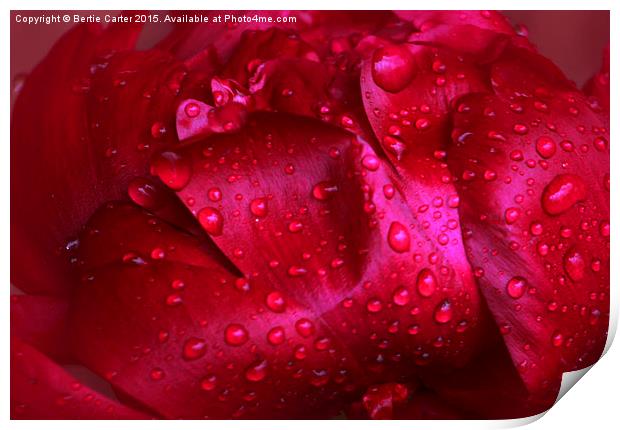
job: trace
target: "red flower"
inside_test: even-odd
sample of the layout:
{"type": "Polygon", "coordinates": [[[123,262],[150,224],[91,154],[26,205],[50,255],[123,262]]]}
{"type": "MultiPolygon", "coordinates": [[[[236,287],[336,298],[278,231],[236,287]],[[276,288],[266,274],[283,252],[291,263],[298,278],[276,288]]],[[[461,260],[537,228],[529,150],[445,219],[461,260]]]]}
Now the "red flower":
{"type": "Polygon", "coordinates": [[[609,317],[609,185],[608,74],[595,77],[587,98],[496,12],[301,13],[296,24],[242,24],[226,28],[202,24],[180,24],[152,50],[134,51],[140,25],[78,26],[67,33],[27,79],[14,107],[12,127],[11,229],[12,283],[26,294],[12,297],[11,415],[17,418],[328,418],[343,412],[362,418],[503,418],[528,416],[550,408],[557,394],[562,373],[592,365],[603,352],[609,317]],[[77,363],[89,372],[71,373],[77,363]]]}

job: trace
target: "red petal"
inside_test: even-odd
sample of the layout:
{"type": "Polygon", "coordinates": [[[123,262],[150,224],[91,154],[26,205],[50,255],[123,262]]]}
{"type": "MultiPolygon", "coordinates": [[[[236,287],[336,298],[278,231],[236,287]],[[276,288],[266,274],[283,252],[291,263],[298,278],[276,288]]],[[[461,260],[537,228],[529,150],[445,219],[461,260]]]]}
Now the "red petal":
{"type": "Polygon", "coordinates": [[[373,141],[369,125],[361,106],[358,59],[359,54],[354,51],[352,43],[337,49],[333,47],[332,51],[320,62],[318,56],[308,45],[296,38],[291,39],[290,33],[276,31],[274,32],[255,32],[252,37],[259,39],[259,43],[251,43],[253,38],[248,37],[245,43],[240,44],[223,72],[223,76],[241,79],[240,84],[248,88],[250,95],[243,95],[232,85],[222,95],[223,104],[229,101],[238,101],[247,106],[249,110],[265,110],[297,114],[321,119],[355,133],[366,141],[373,141]],[[248,61],[253,55],[248,55],[247,51],[261,56],[248,61]],[[283,44],[287,48],[285,54],[281,54],[283,44]],[[249,69],[253,73],[245,73],[249,69]]]}
{"type": "Polygon", "coordinates": [[[604,51],[603,62],[600,71],[591,79],[587,82],[584,88],[584,93],[596,98],[603,109],[609,111],[610,103],[610,59],[609,44],[604,51]]]}
{"type": "Polygon", "coordinates": [[[490,64],[489,76],[495,92],[510,97],[523,97],[523,96],[548,98],[550,91],[556,90],[571,91],[575,89],[574,83],[568,80],[559,68],[549,60],[532,50],[512,44],[506,44],[500,54],[490,64]]]}
{"type": "Polygon", "coordinates": [[[79,25],[62,37],[49,54],[35,69],[27,79],[14,106],[11,130],[12,149],[11,154],[11,194],[12,198],[11,273],[12,282],[24,291],[61,293],[68,289],[70,282],[63,259],[59,257],[60,250],[81,223],[89,215],[88,196],[84,194],[75,199],[75,188],[92,191],[97,183],[89,169],[93,163],[83,141],[87,131],[83,121],[76,122],[74,118],[81,118],[84,111],[84,96],[75,91],[93,56],[98,53],[131,48],[139,34],[139,26],[131,25],[110,26],[106,31],[97,26],[79,25]],[[62,109],[57,106],[62,99],[62,109]]]}
{"type": "Polygon", "coordinates": [[[475,291],[477,287],[463,247],[458,209],[460,201],[445,161],[444,144],[449,138],[449,125],[450,105],[453,99],[464,93],[481,90],[485,88],[480,72],[471,63],[459,59],[448,51],[418,46],[408,47],[386,43],[377,47],[371,58],[362,65],[361,85],[365,109],[375,135],[400,175],[397,183],[409,205],[416,214],[417,221],[424,229],[430,245],[441,255],[445,265],[461,274],[461,281],[466,289],[475,291]]]}
{"type": "MultiPolygon", "coordinates": [[[[376,333],[379,348],[370,354],[366,343],[349,347],[357,356],[383,360],[387,351],[381,351],[384,334],[405,363],[406,355],[420,363],[446,359],[458,337],[464,341],[464,358],[476,331],[477,294],[468,266],[456,265],[452,251],[437,248],[423,225],[419,224],[380,160],[366,144],[356,143],[351,135],[317,121],[281,114],[254,114],[239,134],[213,136],[178,153],[180,158],[191,161],[191,179],[178,194],[222,251],[246,276],[292,294],[298,300],[314,309],[338,337],[348,337],[353,323],[360,337],[376,333]],[[388,317],[394,326],[383,327],[384,333],[373,327],[383,324],[388,317]],[[417,279],[425,297],[418,303],[417,279]],[[220,199],[209,198],[209,190],[217,190],[220,199]],[[436,342],[445,348],[427,348],[436,342]],[[462,313],[469,307],[469,317],[462,313]]],[[[369,362],[371,366],[390,371],[390,366],[369,362]]],[[[458,354],[449,359],[451,366],[459,362],[458,354]]]]}
{"type": "MultiPolygon", "coordinates": [[[[472,95],[463,99],[456,108],[454,142],[448,153],[449,169],[460,179],[457,183],[462,202],[460,211],[467,241],[468,257],[480,275],[480,286],[498,325],[505,334],[504,338],[512,358],[528,388],[535,393],[556,382],[563,372],[588,366],[597,360],[605,343],[609,308],[609,172],[608,124],[590,108],[582,95],[546,80],[547,86],[532,89],[526,77],[519,75],[518,57],[511,60],[516,68],[504,71],[505,88],[497,88],[500,95],[472,95]]],[[[520,63],[526,65],[529,54],[520,63]]],[[[537,82],[545,82],[538,75],[537,82]]]]}
{"type": "Polygon", "coordinates": [[[215,133],[226,133],[238,131],[246,120],[247,112],[247,108],[241,104],[234,102],[225,104],[221,107],[216,108],[194,99],[185,99],[179,106],[177,110],[176,128],[179,140],[185,141],[197,138],[203,138],[215,133]]]}
{"type": "Polygon", "coordinates": [[[478,350],[476,355],[465,367],[454,370],[440,370],[434,374],[424,375],[423,383],[432,389],[441,400],[442,404],[448,407],[454,407],[467,417],[482,419],[508,419],[528,417],[548,410],[554,404],[559,388],[559,380],[546,382],[543,390],[533,393],[529,392],[514,365],[497,328],[489,327],[485,334],[486,344],[478,350]]]}
{"type": "Polygon", "coordinates": [[[492,30],[499,33],[514,34],[512,27],[506,18],[500,13],[496,11],[478,11],[474,10],[468,11],[396,11],[396,13],[401,19],[411,21],[417,29],[422,32],[427,31],[435,27],[443,25],[451,26],[470,25],[483,29],[492,30]]]}
{"type": "Polygon", "coordinates": [[[18,337],[32,345],[42,352],[58,360],[67,360],[70,355],[68,340],[68,311],[69,303],[64,299],[43,296],[23,295],[11,295],[11,334],[18,337]]]}
{"type": "Polygon", "coordinates": [[[138,33],[132,25],[121,31],[114,25],[103,31],[93,27],[77,27],[62,39],[28,79],[15,105],[12,127],[12,140],[19,143],[12,152],[12,187],[13,249],[13,281],[20,288],[27,291],[67,292],[72,280],[63,273],[66,266],[62,249],[96,208],[105,201],[125,197],[128,185],[134,177],[146,174],[146,163],[151,153],[177,141],[173,132],[177,95],[191,96],[200,92],[200,74],[186,79],[186,69],[168,55],[153,51],[127,53],[122,51],[131,48],[138,33]],[[36,127],[31,126],[34,117],[37,123],[36,127]],[[62,110],[57,106],[62,99],[62,110]]]}
{"type": "Polygon", "coordinates": [[[223,70],[222,74],[238,82],[243,83],[247,82],[254,72],[257,66],[269,60],[280,58],[305,58],[312,61],[319,61],[318,54],[294,32],[286,31],[276,28],[272,28],[262,31],[244,32],[242,36],[239,44],[223,70]]]}
{"type": "Polygon", "coordinates": [[[78,357],[97,373],[108,378],[116,389],[169,418],[293,417],[328,416],[335,415],[351,391],[367,380],[340,340],[334,337],[324,323],[287,293],[275,290],[273,286],[241,278],[220,264],[207,252],[201,250],[201,243],[131,206],[110,206],[98,212],[81,239],[81,259],[86,270],[75,306],[75,332],[78,357]],[[144,260],[123,258],[127,249],[133,249],[135,254],[145,256],[144,260]],[[152,243],[159,243],[161,252],[153,252],[152,243]],[[327,399],[323,394],[325,390],[335,394],[327,399]]]}
{"type": "Polygon", "coordinates": [[[27,344],[16,338],[11,338],[11,419],[148,419],[148,416],[124,406],[85,386],[48,358],[27,344]]]}
{"type": "Polygon", "coordinates": [[[410,390],[406,385],[393,383],[383,384],[384,385],[372,386],[367,390],[362,399],[362,404],[369,418],[374,419],[389,419],[393,418],[393,413],[394,409],[397,405],[406,403],[410,394],[410,390]]]}
{"type": "Polygon", "coordinates": [[[412,399],[406,404],[402,406],[398,406],[395,411],[393,418],[400,420],[446,420],[467,419],[471,417],[462,412],[457,408],[446,403],[443,399],[432,392],[421,389],[415,392],[412,399]]]}
{"type": "Polygon", "coordinates": [[[347,410],[347,419],[387,419],[410,420],[438,420],[467,419],[473,417],[452,406],[436,394],[423,387],[419,387],[413,390],[403,384],[389,383],[368,388],[362,402],[353,403],[347,410]]]}
{"type": "Polygon", "coordinates": [[[415,172],[423,172],[431,177],[425,182],[439,187],[454,188],[450,185],[441,185],[447,171],[446,166],[442,165],[444,145],[449,138],[449,121],[451,102],[461,95],[471,92],[485,91],[487,87],[482,70],[472,62],[444,49],[421,46],[397,45],[376,39],[368,41],[367,48],[370,52],[362,66],[361,85],[365,110],[376,136],[400,174],[410,176],[415,172]],[[423,169],[415,168],[416,163],[429,166],[423,169]]]}
{"type": "Polygon", "coordinates": [[[121,203],[110,203],[95,213],[81,235],[78,247],[75,251],[75,258],[78,267],[86,271],[93,270],[120,263],[139,266],[148,265],[157,260],[164,258],[168,261],[182,262],[201,267],[212,266],[214,261],[225,263],[226,260],[210,247],[208,238],[206,243],[201,243],[197,239],[179,231],[178,237],[171,237],[155,234],[159,229],[166,228],[168,232],[175,230],[154,216],[145,214],[132,205],[121,203]]]}

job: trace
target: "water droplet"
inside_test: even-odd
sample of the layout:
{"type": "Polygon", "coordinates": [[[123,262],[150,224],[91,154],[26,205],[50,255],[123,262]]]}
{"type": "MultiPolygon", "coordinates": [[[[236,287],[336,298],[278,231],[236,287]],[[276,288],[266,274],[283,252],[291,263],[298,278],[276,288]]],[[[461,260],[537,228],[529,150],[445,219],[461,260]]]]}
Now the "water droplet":
{"type": "Polygon", "coordinates": [[[552,215],[557,215],[566,211],[579,201],[585,199],[587,190],[585,184],[582,179],[575,175],[569,174],[562,174],[555,177],[545,188],[542,195],[542,206],[545,211],[552,215]]]}
{"type": "Polygon", "coordinates": [[[513,298],[513,299],[517,299],[523,296],[526,290],[527,286],[527,281],[522,277],[517,276],[510,279],[506,286],[506,290],[509,296],[513,298]]]}
{"type": "Polygon", "coordinates": [[[394,93],[398,92],[405,88],[415,76],[415,64],[413,56],[407,46],[400,45],[400,46],[393,45],[377,49],[373,54],[371,71],[374,82],[381,88],[386,91],[394,93]]]}
{"type": "Polygon", "coordinates": [[[299,277],[303,276],[307,274],[307,269],[303,267],[297,266],[290,266],[288,270],[287,269],[287,274],[292,277],[299,277]]]}
{"type": "Polygon", "coordinates": [[[128,194],[132,201],[138,205],[148,210],[154,210],[158,208],[162,205],[162,191],[154,181],[146,178],[138,177],[131,181],[128,186],[128,194]]]}
{"type": "Polygon", "coordinates": [[[395,252],[402,253],[409,251],[410,247],[410,236],[408,230],[399,222],[395,221],[391,223],[388,233],[388,243],[395,252]]]}
{"type": "Polygon", "coordinates": [[[313,187],[312,194],[314,198],[320,201],[324,201],[329,199],[329,198],[333,197],[338,190],[338,186],[328,181],[324,181],[317,184],[313,187]]]}
{"type": "Polygon", "coordinates": [[[207,194],[209,199],[213,202],[221,201],[222,197],[222,193],[220,189],[216,187],[213,187],[209,189],[207,194]]]}
{"type": "Polygon", "coordinates": [[[377,313],[381,311],[383,307],[383,304],[381,300],[377,298],[372,298],[367,301],[366,307],[369,313],[377,313]]]}
{"type": "Polygon", "coordinates": [[[279,326],[271,328],[267,334],[267,339],[270,344],[276,346],[282,344],[285,340],[285,332],[283,327],[279,326]]]}
{"type": "Polygon", "coordinates": [[[165,376],[165,372],[160,368],[155,368],[151,370],[150,374],[150,378],[154,381],[158,381],[164,378],[165,376]]]}
{"type": "Polygon", "coordinates": [[[264,379],[267,375],[268,365],[266,360],[259,360],[250,365],[245,371],[245,377],[247,381],[254,382],[258,382],[264,379]]]}
{"type": "Polygon", "coordinates": [[[558,331],[555,331],[552,335],[552,345],[556,347],[559,347],[563,345],[564,339],[563,335],[558,331]]]}
{"type": "Polygon", "coordinates": [[[153,260],[160,260],[164,259],[166,255],[165,252],[162,248],[157,247],[152,250],[150,255],[153,260]]]}
{"type": "Polygon", "coordinates": [[[190,118],[194,118],[198,116],[200,113],[201,109],[199,105],[195,103],[191,102],[190,102],[185,105],[184,111],[186,115],[190,118]]]}
{"type": "Polygon", "coordinates": [[[518,208],[512,207],[505,210],[505,217],[506,223],[510,225],[511,224],[515,223],[518,219],[520,215],[520,211],[518,208]]]}
{"type": "Polygon", "coordinates": [[[225,339],[226,343],[232,346],[239,346],[243,344],[248,341],[249,337],[248,333],[244,326],[239,324],[229,324],[225,330],[225,339]]]}
{"type": "Polygon", "coordinates": [[[329,380],[329,373],[327,370],[323,369],[313,369],[311,375],[310,382],[313,386],[318,387],[319,387],[323,386],[327,384],[329,380]]]}
{"type": "Polygon", "coordinates": [[[297,345],[294,350],[294,355],[295,359],[300,360],[304,360],[306,357],[307,356],[306,349],[303,345],[297,345]]]}
{"type": "Polygon", "coordinates": [[[564,256],[564,267],[566,272],[573,281],[579,281],[583,279],[585,275],[586,263],[581,253],[577,250],[573,248],[567,252],[564,256]]]}
{"type": "Polygon", "coordinates": [[[289,163],[285,166],[284,170],[286,174],[290,175],[294,174],[295,170],[295,169],[294,165],[289,163]]]}
{"type": "Polygon", "coordinates": [[[431,124],[430,122],[431,121],[426,118],[421,118],[417,120],[416,119],[415,126],[417,130],[425,130],[429,128],[431,124]]]}
{"type": "Polygon", "coordinates": [[[542,234],[543,232],[543,226],[540,222],[534,221],[530,224],[530,233],[535,236],[538,236],[542,234]]]}
{"type": "Polygon", "coordinates": [[[172,151],[165,151],[160,154],[154,161],[152,165],[153,173],[157,175],[166,185],[175,190],[181,190],[186,186],[190,179],[192,172],[190,161],[186,158],[172,151]]]}
{"type": "Polygon", "coordinates": [[[165,136],[167,132],[167,129],[164,123],[160,122],[156,122],[152,124],[150,132],[151,132],[151,136],[155,139],[159,139],[165,136]]]}
{"type": "Polygon", "coordinates": [[[200,384],[201,389],[205,391],[210,391],[214,389],[215,389],[216,385],[217,379],[215,375],[208,375],[201,379],[200,384]]]}
{"type": "Polygon", "coordinates": [[[217,209],[210,207],[205,207],[199,211],[198,216],[198,220],[205,231],[213,236],[217,236],[222,234],[223,228],[223,218],[221,214],[217,209]]]}
{"type": "Polygon", "coordinates": [[[599,228],[599,232],[602,237],[609,237],[610,235],[610,223],[607,221],[602,221],[599,228]]]}
{"type": "Polygon", "coordinates": [[[192,337],[187,339],[183,347],[183,358],[187,360],[194,360],[199,358],[205,355],[207,347],[206,346],[206,342],[202,339],[196,337],[192,337]]]}
{"type": "Polygon", "coordinates": [[[383,186],[383,190],[385,198],[388,199],[388,200],[393,198],[395,194],[395,189],[393,185],[391,184],[387,184],[383,186]]]}
{"type": "Polygon", "coordinates": [[[417,277],[416,283],[416,287],[419,294],[423,297],[431,297],[437,288],[437,281],[433,272],[427,268],[423,268],[419,273],[417,277]]]}
{"type": "Polygon", "coordinates": [[[555,154],[556,150],[556,144],[550,137],[542,136],[537,139],[536,144],[536,150],[539,155],[543,158],[547,159],[551,157],[555,154]]]}
{"type": "Polygon", "coordinates": [[[266,304],[268,308],[274,312],[280,313],[285,311],[286,306],[286,302],[282,294],[277,291],[269,293],[266,297],[266,304]]]}
{"type": "Polygon", "coordinates": [[[370,171],[375,171],[379,169],[380,163],[379,158],[372,154],[367,154],[369,155],[365,155],[362,159],[362,163],[363,167],[364,167],[370,171]]]}
{"type": "Polygon", "coordinates": [[[330,341],[329,338],[325,337],[321,337],[314,342],[314,348],[318,351],[324,351],[328,349],[330,345],[330,341]]]}
{"type": "Polygon", "coordinates": [[[523,135],[528,133],[528,128],[526,125],[522,124],[515,124],[513,128],[513,131],[517,134],[523,135]]]}
{"type": "Polygon", "coordinates": [[[404,306],[409,303],[410,299],[410,295],[409,292],[406,287],[402,286],[401,286],[394,291],[392,297],[395,304],[400,306],[404,306]]]}
{"type": "Polygon", "coordinates": [[[293,233],[297,233],[301,232],[303,228],[303,224],[299,221],[292,221],[288,224],[288,228],[289,232],[293,233]]]}
{"type": "Polygon", "coordinates": [[[406,149],[406,145],[404,141],[400,138],[396,136],[386,135],[382,140],[384,146],[388,151],[392,153],[396,156],[397,160],[401,160],[402,157],[406,149]]]}
{"type": "Polygon", "coordinates": [[[601,136],[599,136],[595,138],[593,142],[594,146],[597,150],[602,152],[607,150],[608,143],[607,139],[601,136]]]}
{"type": "Polygon", "coordinates": [[[306,318],[303,318],[298,320],[295,324],[296,331],[303,337],[306,338],[314,334],[315,330],[314,324],[310,320],[306,318]]]}
{"type": "Polygon", "coordinates": [[[437,323],[443,324],[448,322],[452,319],[453,313],[452,306],[450,301],[446,299],[437,305],[434,312],[434,318],[437,323]]]}
{"type": "Polygon", "coordinates": [[[261,218],[266,216],[268,211],[267,204],[267,200],[264,198],[256,198],[251,201],[250,206],[250,210],[253,215],[257,217],[261,217],[261,218]]]}
{"type": "Polygon", "coordinates": [[[183,301],[182,297],[178,294],[176,293],[172,293],[174,294],[169,294],[166,298],[166,305],[169,306],[176,306],[180,305],[184,302],[183,301]]]}

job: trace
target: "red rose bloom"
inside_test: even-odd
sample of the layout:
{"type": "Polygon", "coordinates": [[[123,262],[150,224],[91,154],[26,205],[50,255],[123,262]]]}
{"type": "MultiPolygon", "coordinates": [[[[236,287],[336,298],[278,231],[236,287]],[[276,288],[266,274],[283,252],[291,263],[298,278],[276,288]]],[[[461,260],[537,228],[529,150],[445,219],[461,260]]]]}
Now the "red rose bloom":
{"type": "Polygon", "coordinates": [[[78,25],[65,34],[27,79],[14,106],[11,133],[11,280],[24,294],[11,297],[11,416],[19,418],[331,418],[343,412],[354,418],[515,418],[548,410],[557,396],[562,373],[592,365],[604,351],[609,317],[609,69],[592,79],[585,95],[496,12],[416,12],[271,12],[271,17],[298,16],[295,24],[179,24],[151,50],[135,50],[140,24],[78,25]]]}

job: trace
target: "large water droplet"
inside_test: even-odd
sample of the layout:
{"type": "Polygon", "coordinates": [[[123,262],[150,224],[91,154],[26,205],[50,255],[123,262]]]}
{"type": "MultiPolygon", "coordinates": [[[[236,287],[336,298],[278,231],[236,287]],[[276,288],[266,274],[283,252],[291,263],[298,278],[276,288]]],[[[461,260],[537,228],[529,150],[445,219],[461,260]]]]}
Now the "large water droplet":
{"type": "Polygon", "coordinates": [[[221,214],[217,209],[210,207],[205,207],[199,211],[198,216],[198,220],[205,231],[210,234],[216,236],[221,235],[223,230],[223,218],[221,214]]]}
{"type": "Polygon", "coordinates": [[[586,263],[581,253],[577,250],[573,248],[567,252],[564,256],[564,267],[566,272],[573,281],[579,281],[583,279],[585,275],[586,263]]]}
{"type": "Polygon", "coordinates": [[[137,177],[131,181],[128,186],[128,194],[132,201],[138,205],[148,210],[154,210],[158,208],[162,205],[162,191],[157,184],[153,181],[149,179],[141,177],[137,177]]]}
{"type": "Polygon", "coordinates": [[[375,83],[381,88],[386,91],[394,93],[398,92],[406,87],[415,75],[415,64],[413,56],[407,46],[402,45],[398,46],[394,45],[380,48],[373,53],[372,62],[372,76],[375,83]]]}
{"type": "Polygon", "coordinates": [[[225,339],[226,343],[232,346],[239,346],[244,344],[248,340],[249,336],[247,331],[243,325],[237,324],[231,324],[226,327],[225,332],[225,339]]]}
{"type": "Polygon", "coordinates": [[[519,218],[521,212],[518,208],[512,207],[505,209],[505,220],[508,225],[515,223],[519,218]]]}
{"type": "Polygon", "coordinates": [[[166,185],[175,190],[180,190],[186,186],[190,179],[192,172],[190,161],[186,158],[172,151],[164,151],[154,160],[152,165],[153,173],[157,175],[166,185]]]}
{"type": "Polygon", "coordinates": [[[562,174],[555,177],[545,188],[542,195],[542,206],[545,211],[552,215],[560,214],[566,211],[579,201],[585,199],[587,190],[585,184],[582,179],[575,175],[569,174],[562,174]]]}
{"type": "Polygon", "coordinates": [[[536,150],[539,155],[543,158],[547,159],[551,157],[555,154],[557,145],[550,137],[542,136],[537,139],[536,144],[536,150]]]}
{"type": "Polygon", "coordinates": [[[402,253],[409,251],[410,247],[410,236],[408,230],[399,222],[395,221],[391,223],[388,233],[388,243],[395,252],[402,253]]]}
{"type": "Polygon", "coordinates": [[[308,337],[314,334],[315,330],[314,324],[310,320],[306,318],[303,318],[298,320],[295,324],[296,331],[303,337],[308,337]]]}
{"type": "Polygon", "coordinates": [[[320,201],[324,201],[330,199],[336,192],[337,194],[338,189],[337,185],[327,181],[324,181],[317,184],[313,188],[312,193],[314,198],[320,201]]]}
{"type": "Polygon", "coordinates": [[[400,306],[404,306],[409,303],[410,299],[410,296],[409,292],[406,287],[402,286],[396,289],[393,293],[392,299],[395,304],[400,306]]]}
{"type": "Polygon", "coordinates": [[[267,200],[264,198],[254,198],[250,203],[250,209],[251,213],[257,217],[265,217],[267,214],[267,200]]]}
{"type": "Polygon", "coordinates": [[[419,273],[417,277],[416,283],[416,287],[419,294],[423,297],[431,297],[437,288],[437,281],[435,276],[433,272],[427,268],[423,268],[419,273]]]}
{"type": "Polygon", "coordinates": [[[277,291],[269,293],[266,297],[266,304],[268,308],[274,312],[280,313],[285,311],[286,306],[286,302],[282,294],[277,291]]]}
{"type": "Polygon", "coordinates": [[[452,319],[453,313],[452,306],[450,301],[446,299],[437,305],[434,312],[434,318],[437,323],[443,324],[448,322],[452,319]]]}
{"type": "Polygon", "coordinates": [[[285,340],[285,332],[283,328],[284,327],[279,326],[271,328],[267,334],[267,339],[270,344],[276,346],[282,344],[285,340]]]}
{"type": "Polygon", "coordinates": [[[196,337],[192,337],[187,339],[183,347],[183,358],[187,360],[194,360],[199,358],[203,356],[206,352],[206,342],[202,339],[196,337]]]}
{"type": "Polygon", "coordinates": [[[375,171],[379,169],[380,165],[380,161],[377,156],[376,156],[372,154],[366,154],[362,159],[362,165],[367,169],[370,171],[375,171]]]}
{"type": "Polygon", "coordinates": [[[366,307],[369,313],[376,313],[381,311],[383,307],[383,304],[381,300],[377,298],[370,298],[367,302],[366,307]]]}
{"type": "Polygon", "coordinates": [[[527,281],[522,277],[517,276],[512,278],[508,281],[506,286],[506,290],[509,296],[513,298],[513,299],[517,299],[523,296],[526,290],[527,286],[527,281]]]}

